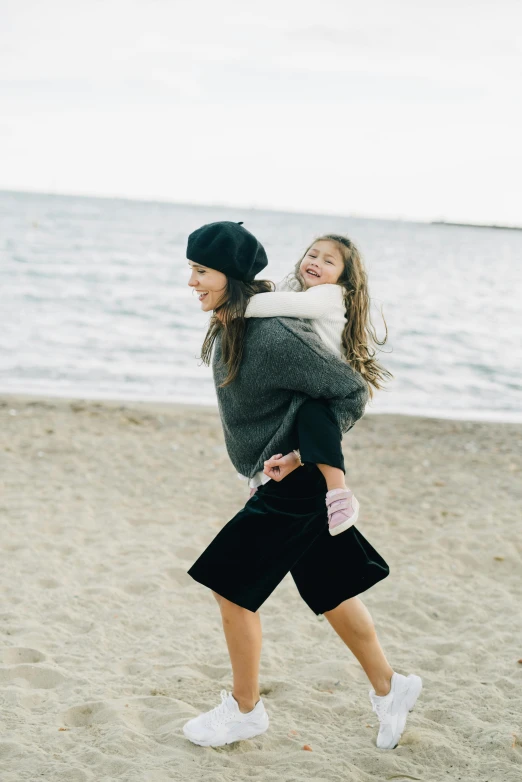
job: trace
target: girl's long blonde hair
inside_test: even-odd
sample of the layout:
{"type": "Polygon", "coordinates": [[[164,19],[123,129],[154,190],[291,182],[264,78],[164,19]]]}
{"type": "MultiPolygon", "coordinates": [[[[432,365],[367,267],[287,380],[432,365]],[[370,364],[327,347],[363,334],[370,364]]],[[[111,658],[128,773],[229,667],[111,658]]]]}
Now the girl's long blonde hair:
{"type": "Polygon", "coordinates": [[[344,263],[344,268],[337,282],[343,288],[346,311],[346,323],[342,335],[342,353],[352,368],[362,375],[368,386],[369,396],[373,398],[373,390],[382,388],[385,382],[394,376],[376,360],[377,346],[381,347],[386,343],[388,335],[387,323],[382,315],[386,333],[382,342],[378,338],[371,317],[367,274],[358,249],[349,238],[336,234],[327,234],[319,237],[312,242],[296,265],[294,275],[301,288],[305,289],[305,282],[300,273],[300,265],[313,245],[320,241],[330,241],[335,243],[341,253],[344,263]]]}

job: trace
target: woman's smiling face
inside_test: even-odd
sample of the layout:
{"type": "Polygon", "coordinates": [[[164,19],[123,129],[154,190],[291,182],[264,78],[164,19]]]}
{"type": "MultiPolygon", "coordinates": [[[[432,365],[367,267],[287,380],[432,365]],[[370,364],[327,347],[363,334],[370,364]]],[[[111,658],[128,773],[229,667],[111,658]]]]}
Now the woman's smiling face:
{"type": "Polygon", "coordinates": [[[322,240],[314,243],[307,252],[300,265],[300,273],[304,281],[307,288],[321,284],[336,284],[344,269],[344,261],[338,246],[335,242],[328,240],[322,240]]]}
{"type": "Polygon", "coordinates": [[[206,312],[215,310],[223,301],[227,286],[227,279],[226,275],[219,271],[200,265],[189,260],[188,262],[191,269],[191,275],[188,284],[191,288],[197,292],[201,305],[201,309],[206,312]]]}

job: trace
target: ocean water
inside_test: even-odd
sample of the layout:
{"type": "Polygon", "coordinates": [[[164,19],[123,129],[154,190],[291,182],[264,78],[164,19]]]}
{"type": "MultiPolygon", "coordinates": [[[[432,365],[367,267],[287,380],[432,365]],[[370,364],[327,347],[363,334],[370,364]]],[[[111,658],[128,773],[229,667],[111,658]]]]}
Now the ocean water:
{"type": "Polygon", "coordinates": [[[522,331],[521,300],[522,232],[333,216],[304,215],[244,209],[0,192],[0,392],[95,398],[146,400],[215,404],[211,372],[197,360],[208,320],[189,290],[185,251],[187,234],[203,223],[222,219],[241,220],[265,245],[270,261],[264,277],[281,280],[315,236],[330,231],[346,233],[358,244],[368,269],[375,325],[382,335],[381,306],[388,325],[389,339],[381,354],[382,363],[395,375],[387,390],[378,393],[368,410],[491,420],[522,421],[522,331]]]}

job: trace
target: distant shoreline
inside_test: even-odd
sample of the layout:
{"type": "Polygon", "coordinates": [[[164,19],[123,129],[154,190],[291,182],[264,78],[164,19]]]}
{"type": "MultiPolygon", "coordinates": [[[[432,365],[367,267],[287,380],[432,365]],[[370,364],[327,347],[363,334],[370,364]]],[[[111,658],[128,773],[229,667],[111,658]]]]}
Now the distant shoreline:
{"type": "MultiPolygon", "coordinates": [[[[142,411],[169,414],[180,410],[194,413],[215,414],[218,410],[217,403],[200,402],[183,398],[140,398],[132,396],[109,396],[90,393],[76,394],[69,390],[62,393],[58,391],[52,392],[40,390],[34,392],[0,388],[0,411],[5,407],[17,409],[20,405],[40,407],[67,408],[71,405],[84,407],[142,411]]],[[[471,410],[423,408],[413,409],[399,406],[388,409],[366,409],[364,417],[391,417],[438,421],[453,421],[463,423],[474,423],[511,425],[522,426],[522,411],[499,411],[475,409],[471,410]]]]}
{"type": "Polygon", "coordinates": [[[522,231],[522,226],[510,226],[506,225],[465,223],[441,220],[434,220],[406,217],[402,215],[389,216],[352,213],[333,213],[320,211],[298,210],[280,207],[281,208],[270,207],[259,204],[242,205],[223,203],[204,204],[200,203],[189,203],[168,198],[152,197],[142,197],[113,194],[105,194],[53,192],[40,190],[28,190],[6,189],[0,187],[0,196],[29,196],[57,198],[66,198],[93,201],[112,201],[136,204],[149,204],[201,210],[220,210],[227,214],[231,210],[243,212],[322,218],[341,219],[413,224],[426,226],[431,225],[440,225],[522,231]]]}
{"type": "Polygon", "coordinates": [[[431,221],[432,225],[458,226],[460,227],[487,228],[501,230],[522,231],[522,226],[512,226],[493,224],[484,224],[466,223],[446,221],[431,221]]]}

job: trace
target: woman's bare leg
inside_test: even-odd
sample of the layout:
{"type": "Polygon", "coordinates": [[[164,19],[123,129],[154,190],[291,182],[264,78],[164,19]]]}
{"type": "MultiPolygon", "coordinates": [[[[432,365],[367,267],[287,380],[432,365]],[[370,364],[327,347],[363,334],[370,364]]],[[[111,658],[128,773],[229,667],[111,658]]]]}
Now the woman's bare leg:
{"type": "Polygon", "coordinates": [[[370,613],[358,597],[355,597],[344,601],[334,609],[323,613],[333,628],[359,661],[378,696],[387,695],[390,689],[393,671],[388,662],[380,645],[370,613]]]}
{"type": "Polygon", "coordinates": [[[259,612],[252,612],[235,604],[213,592],[220,608],[223,626],[233,672],[233,695],[239,706],[241,712],[246,713],[252,710],[259,699],[259,669],[262,641],[261,622],[259,612]]]}

